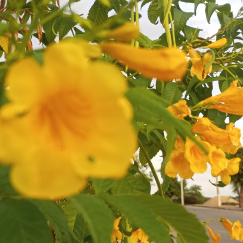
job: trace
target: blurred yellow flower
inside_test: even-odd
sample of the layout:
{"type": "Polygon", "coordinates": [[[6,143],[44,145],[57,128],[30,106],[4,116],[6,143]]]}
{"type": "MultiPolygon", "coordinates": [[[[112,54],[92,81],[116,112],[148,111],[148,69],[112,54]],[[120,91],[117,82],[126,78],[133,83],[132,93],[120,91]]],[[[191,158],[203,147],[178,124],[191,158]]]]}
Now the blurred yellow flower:
{"type": "Polygon", "coordinates": [[[127,90],[126,78],[112,65],[97,61],[91,62],[81,42],[64,41],[57,44],[53,44],[47,47],[43,56],[43,66],[39,65],[34,59],[27,57],[13,64],[7,73],[6,82],[10,88],[5,92],[10,102],[1,108],[0,133],[0,161],[5,164],[11,164],[10,180],[14,187],[25,196],[36,198],[61,198],[75,194],[86,186],[86,178],[92,177],[103,178],[121,178],[125,175],[130,165],[130,159],[136,149],[136,135],[131,124],[132,114],[132,108],[124,94],[127,90]]]}
{"type": "Polygon", "coordinates": [[[219,173],[219,176],[221,176],[221,179],[224,184],[227,185],[230,183],[231,179],[230,175],[234,175],[238,173],[239,171],[239,164],[241,160],[240,158],[232,158],[234,159],[227,160],[227,167],[219,173]]]}
{"type": "Polygon", "coordinates": [[[226,38],[222,38],[218,40],[214,42],[213,42],[210,44],[204,47],[205,48],[209,48],[213,49],[216,48],[220,48],[227,44],[227,39],[226,38]]]}
{"type": "Polygon", "coordinates": [[[191,178],[194,174],[190,167],[190,163],[188,161],[185,157],[185,145],[182,140],[178,137],[176,138],[174,149],[170,155],[169,161],[168,162],[165,168],[165,173],[167,176],[175,178],[178,173],[179,173],[179,176],[184,179],[188,179],[191,178]]]}
{"type": "Polygon", "coordinates": [[[0,36],[0,45],[4,51],[4,52],[8,54],[9,44],[10,44],[9,37],[5,36],[0,36]]]}
{"type": "Polygon", "coordinates": [[[212,243],[220,243],[220,241],[221,237],[219,233],[216,233],[216,237],[215,235],[210,227],[206,226],[206,228],[207,228],[211,238],[212,238],[213,242],[212,240],[212,243]]]}
{"type": "Polygon", "coordinates": [[[187,105],[187,102],[184,100],[179,100],[179,102],[168,107],[167,110],[175,117],[181,120],[182,120],[187,116],[191,116],[191,111],[187,105]]]}
{"type": "Polygon", "coordinates": [[[204,173],[207,169],[207,161],[208,163],[211,159],[211,147],[209,143],[202,141],[200,137],[198,136],[196,136],[197,141],[199,141],[206,150],[208,153],[208,155],[205,154],[192,140],[187,137],[186,136],[185,153],[185,157],[190,164],[190,166],[191,170],[195,173],[204,173]]]}
{"type": "Polygon", "coordinates": [[[243,88],[241,87],[237,87],[238,80],[235,80],[235,81],[231,83],[229,88],[220,94],[215,96],[210,97],[201,102],[196,106],[201,105],[205,107],[203,108],[210,109],[215,109],[226,113],[238,115],[243,116],[243,88]]]}
{"type": "Polygon", "coordinates": [[[144,232],[140,227],[139,229],[133,232],[131,236],[131,242],[134,243],[138,243],[136,242],[140,241],[140,243],[148,243],[150,242],[146,239],[148,239],[148,235],[144,233],[144,232]]]}
{"type": "Polygon", "coordinates": [[[139,27],[137,26],[132,22],[129,21],[125,23],[117,28],[114,29],[109,31],[106,31],[106,35],[104,37],[115,39],[117,41],[126,41],[124,42],[130,41],[137,38],[140,34],[139,29],[139,27]]]}
{"type": "Polygon", "coordinates": [[[240,129],[232,127],[234,126],[233,122],[228,125],[227,125],[225,130],[218,127],[211,122],[208,118],[204,117],[198,120],[194,125],[191,130],[192,132],[197,133],[201,135],[203,139],[211,144],[216,146],[222,149],[224,152],[234,154],[236,153],[238,149],[241,145],[240,141],[241,133],[240,129]]]}
{"type": "MultiPolygon", "coordinates": [[[[194,49],[190,47],[187,49],[189,50],[189,54],[191,58],[192,66],[190,71],[192,78],[195,74],[199,80],[202,81],[206,78],[207,74],[211,73],[212,71],[212,65],[211,65],[205,70],[204,71],[204,67],[201,55],[194,49]]],[[[203,59],[204,57],[204,62],[205,66],[210,62],[212,58],[212,54],[210,53],[205,53],[203,59]]]]}
{"type": "Polygon", "coordinates": [[[117,239],[121,240],[122,238],[122,234],[119,230],[119,223],[121,219],[121,217],[120,217],[116,219],[115,218],[113,225],[113,232],[111,236],[111,241],[112,243],[117,241],[117,239]]]}
{"type": "Polygon", "coordinates": [[[230,234],[231,239],[235,240],[239,240],[241,241],[243,240],[243,236],[242,231],[243,233],[242,229],[243,230],[241,226],[242,226],[240,222],[240,221],[237,220],[234,224],[226,218],[222,217],[223,220],[222,223],[224,227],[228,232],[229,236],[230,234]]]}
{"type": "Polygon", "coordinates": [[[136,48],[129,45],[121,43],[110,42],[101,45],[103,52],[107,53],[112,56],[116,59],[122,62],[130,68],[139,72],[146,77],[151,78],[156,78],[162,81],[171,81],[174,79],[182,79],[186,71],[187,65],[188,65],[185,53],[177,48],[166,48],[150,50],[143,48],[136,48]]]}

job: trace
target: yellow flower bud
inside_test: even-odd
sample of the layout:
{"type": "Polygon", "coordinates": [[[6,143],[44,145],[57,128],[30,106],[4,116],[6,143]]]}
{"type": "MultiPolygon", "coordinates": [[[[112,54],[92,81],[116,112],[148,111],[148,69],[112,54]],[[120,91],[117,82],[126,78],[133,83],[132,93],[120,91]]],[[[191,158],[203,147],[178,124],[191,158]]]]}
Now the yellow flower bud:
{"type": "Polygon", "coordinates": [[[213,49],[216,48],[220,48],[227,44],[227,39],[226,38],[222,38],[210,44],[203,48],[209,48],[213,49]]]}

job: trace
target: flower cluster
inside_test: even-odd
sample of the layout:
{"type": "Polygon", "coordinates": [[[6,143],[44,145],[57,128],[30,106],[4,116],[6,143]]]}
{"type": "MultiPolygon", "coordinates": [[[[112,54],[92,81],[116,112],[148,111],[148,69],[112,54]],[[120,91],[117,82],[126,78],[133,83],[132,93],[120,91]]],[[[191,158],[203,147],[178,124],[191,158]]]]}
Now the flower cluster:
{"type": "MultiPolygon", "coordinates": [[[[207,151],[207,155],[190,139],[187,136],[185,143],[178,136],[175,142],[174,149],[171,154],[165,169],[166,176],[175,177],[179,172],[179,176],[185,179],[188,179],[192,177],[194,173],[204,173],[207,169],[207,163],[211,164],[211,172],[214,177],[220,176],[224,184],[228,184],[231,180],[230,174],[231,175],[238,173],[239,169],[240,158],[227,159],[225,153],[235,154],[241,145],[240,141],[241,133],[240,129],[234,127],[233,122],[226,126],[226,129],[222,129],[213,124],[207,117],[199,118],[190,130],[196,134],[195,138],[204,148],[207,151]]],[[[190,115],[189,108],[185,109],[185,102],[180,101],[175,105],[168,108],[171,113],[179,119],[183,119],[183,116],[190,115]],[[178,106],[179,111],[174,110],[178,106]],[[183,106],[178,104],[183,104],[183,106]]]]}

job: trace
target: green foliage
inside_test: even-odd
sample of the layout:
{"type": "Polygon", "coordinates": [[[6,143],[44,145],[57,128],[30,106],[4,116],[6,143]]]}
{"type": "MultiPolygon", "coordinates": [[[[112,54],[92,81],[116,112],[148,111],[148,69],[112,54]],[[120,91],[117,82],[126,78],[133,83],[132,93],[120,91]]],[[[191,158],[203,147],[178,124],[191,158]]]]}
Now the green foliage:
{"type": "Polygon", "coordinates": [[[42,243],[43,241],[47,243],[53,243],[53,237],[47,224],[47,221],[45,217],[38,209],[35,205],[30,202],[26,200],[20,200],[9,198],[4,198],[0,200],[0,219],[1,217],[0,226],[0,242],[17,243],[22,243],[26,242],[31,243],[42,243]]]}

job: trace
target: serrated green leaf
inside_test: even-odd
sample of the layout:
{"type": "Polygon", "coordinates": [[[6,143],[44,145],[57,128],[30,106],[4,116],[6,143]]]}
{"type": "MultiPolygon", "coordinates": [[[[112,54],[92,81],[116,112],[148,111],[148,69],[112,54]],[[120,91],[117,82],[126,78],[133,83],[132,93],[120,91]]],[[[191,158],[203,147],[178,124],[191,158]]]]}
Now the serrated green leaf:
{"type": "Polygon", "coordinates": [[[227,3],[223,5],[219,5],[217,8],[218,10],[227,16],[228,16],[231,11],[231,5],[228,3],[227,3]]]}
{"type": "Polygon", "coordinates": [[[209,24],[210,23],[210,19],[214,11],[217,9],[218,5],[212,2],[208,2],[206,5],[206,10],[205,8],[206,13],[206,17],[209,24]]]}
{"type": "Polygon", "coordinates": [[[188,41],[190,42],[198,38],[198,35],[201,30],[201,29],[191,27],[187,26],[184,27],[184,32],[188,41]]]}
{"type": "Polygon", "coordinates": [[[108,18],[108,14],[109,8],[108,8],[104,6],[97,0],[96,0],[90,9],[88,15],[88,19],[92,21],[95,26],[99,26],[100,25],[108,18]]]}
{"type": "Polygon", "coordinates": [[[73,230],[75,222],[77,215],[77,210],[74,204],[69,200],[65,201],[62,201],[57,204],[62,208],[62,209],[66,217],[68,226],[69,226],[69,228],[73,230]]]}
{"type": "Polygon", "coordinates": [[[229,120],[229,122],[233,122],[234,123],[238,120],[242,118],[242,116],[236,115],[228,114],[229,120]]]}
{"type": "Polygon", "coordinates": [[[173,14],[174,24],[175,32],[179,32],[180,30],[184,29],[184,28],[186,24],[186,23],[190,17],[193,17],[191,16],[195,13],[190,13],[184,12],[176,8],[174,8],[173,14]]]}
{"type": "Polygon", "coordinates": [[[221,81],[227,79],[224,77],[214,77],[210,78],[206,78],[204,81],[200,81],[196,86],[195,89],[196,91],[198,87],[206,83],[209,83],[215,81],[221,81]]]}
{"type": "Polygon", "coordinates": [[[162,94],[162,98],[166,99],[170,104],[172,104],[176,103],[181,99],[182,95],[182,93],[178,87],[178,84],[173,82],[170,82],[169,84],[168,82],[164,89],[162,94]]]}
{"type": "Polygon", "coordinates": [[[187,97],[188,93],[190,92],[192,87],[199,81],[196,75],[194,75],[190,81],[187,87],[187,89],[185,97],[187,97]]]}
{"type": "Polygon", "coordinates": [[[117,14],[121,8],[121,1],[119,0],[111,0],[111,8],[115,10],[116,12],[117,14]]]}
{"type": "Polygon", "coordinates": [[[215,125],[223,129],[225,129],[226,123],[225,125],[226,114],[217,110],[213,109],[209,109],[211,110],[208,110],[207,116],[210,120],[214,122],[215,125]]]}
{"type": "Polygon", "coordinates": [[[95,193],[104,192],[110,189],[115,181],[116,180],[110,179],[104,179],[92,178],[92,182],[94,186],[95,193]]]}
{"type": "Polygon", "coordinates": [[[198,6],[202,1],[203,0],[194,0],[194,13],[196,16],[196,11],[198,6]]]}
{"type": "Polygon", "coordinates": [[[5,199],[0,200],[0,242],[7,243],[26,243],[24,242],[33,243],[53,243],[53,237],[47,224],[47,221],[43,214],[39,211],[37,207],[30,202],[26,200],[20,200],[8,198],[3,198],[5,199]]]}
{"type": "Polygon", "coordinates": [[[96,243],[105,243],[110,242],[112,231],[113,233],[113,217],[111,212],[107,205],[105,204],[99,199],[93,196],[86,194],[79,194],[75,196],[70,198],[71,202],[76,206],[78,213],[80,213],[87,224],[92,236],[93,241],[96,243]]]}
{"type": "Polygon", "coordinates": [[[134,78],[127,79],[130,81],[128,82],[130,82],[136,87],[146,87],[146,89],[149,85],[151,81],[152,80],[145,77],[139,75],[138,77],[134,78]]]}
{"type": "MultiPolygon", "coordinates": [[[[154,144],[153,143],[149,143],[149,144],[144,145],[144,147],[150,159],[151,159],[155,156],[156,156],[160,149],[154,144]]],[[[139,153],[139,159],[142,165],[145,166],[148,162],[142,150],[140,148],[139,153]]]]}
{"type": "Polygon", "coordinates": [[[139,195],[135,196],[128,196],[135,200],[140,202],[144,204],[148,207],[158,216],[160,220],[169,225],[176,230],[178,235],[183,243],[208,243],[209,238],[206,233],[205,227],[201,224],[194,214],[190,213],[182,206],[178,204],[171,202],[168,198],[164,198],[157,196],[142,196],[139,195]]]}
{"type": "MultiPolygon", "coordinates": [[[[155,214],[150,208],[136,200],[132,197],[127,196],[115,195],[111,196],[107,194],[103,193],[98,195],[108,203],[121,211],[127,217],[130,222],[138,227],[143,229],[145,233],[149,235],[150,241],[154,241],[157,243],[171,243],[171,242],[168,230],[157,220],[157,216],[155,214]]],[[[152,196],[147,196],[150,197],[152,196]]]]}
{"type": "MultiPolygon", "coordinates": [[[[58,26],[57,21],[59,17],[55,17],[53,18],[49,21],[43,24],[43,28],[45,32],[45,36],[48,42],[49,43],[53,42],[56,37],[58,30],[58,26]]],[[[44,16],[47,17],[53,13],[48,13],[48,14],[44,16]]]]}
{"type": "Polygon", "coordinates": [[[138,177],[129,173],[121,180],[116,180],[113,185],[112,189],[112,193],[115,194],[130,194],[128,193],[137,194],[149,194],[150,192],[150,183],[145,182],[147,181],[142,180],[138,177]]]}
{"type": "Polygon", "coordinates": [[[220,23],[222,27],[226,26],[231,20],[232,18],[229,17],[224,14],[223,14],[219,12],[218,11],[217,15],[220,23]]]}
{"type": "Polygon", "coordinates": [[[76,236],[79,241],[79,242],[83,242],[83,241],[85,234],[85,225],[86,227],[83,217],[81,215],[77,214],[77,215],[74,226],[73,231],[74,235],[76,236]]]}
{"type": "Polygon", "coordinates": [[[159,129],[164,130],[166,125],[162,124],[161,124],[152,118],[150,118],[151,114],[153,114],[163,118],[163,121],[167,123],[165,124],[170,124],[170,126],[176,128],[183,136],[187,136],[191,139],[206,153],[208,152],[202,146],[195,138],[189,130],[185,127],[181,121],[171,115],[171,113],[163,106],[163,102],[165,102],[165,100],[157,96],[152,92],[146,89],[140,88],[130,88],[128,92],[127,91],[126,96],[133,105],[133,107],[136,107],[136,105],[140,105],[143,109],[140,113],[137,109],[134,109],[134,115],[144,119],[143,121],[148,124],[152,124],[159,129]]]}
{"type": "Polygon", "coordinates": [[[19,194],[14,190],[14,189],[11,184],[9,180],[9,176],[10,166],[6,166],[0,165],[0,195],[3,196],[15,196],[19,194]]]}
{"type": "Polygon", "coordinates": [[[154,0],[144,0],[141,5],[141,10],[143,6],[148,3],[154,0]]]}
{"type": "Polygon", "coordinates": [[[59,33],[59,37],[61,41],[68,33],[71,29],[71,28],[75,26],[76,24],[73,20],[67,17],[63,17],[59,19],[58,18],[59,30],[58,28],[59,33]]]}
{"type": "Polygon", "coordinates": [[[159,6],[159,0],[153,0],[153,2],[151,2],[151,3],[148,10],[148,17],[151,23],[156,24],[157,24],[158,16],[159,18],[161,10],[160,8],[162,7],[158,8],[159,6]]]}
{"type": "Polygon", "coordinates": [[[29,201],[35,205],[42,212],[45,217],[50,223],[55,233],[57,239],[59,243],[66,243],[68,242],[69,234],[67,222],[64,213],[60,207],[54,201],[50,201],[38,200],[30,199],[29,201]]]}

